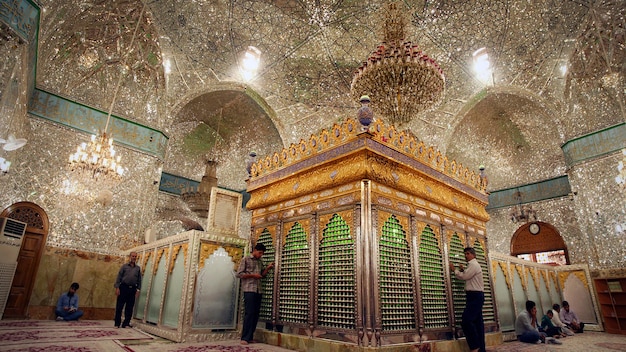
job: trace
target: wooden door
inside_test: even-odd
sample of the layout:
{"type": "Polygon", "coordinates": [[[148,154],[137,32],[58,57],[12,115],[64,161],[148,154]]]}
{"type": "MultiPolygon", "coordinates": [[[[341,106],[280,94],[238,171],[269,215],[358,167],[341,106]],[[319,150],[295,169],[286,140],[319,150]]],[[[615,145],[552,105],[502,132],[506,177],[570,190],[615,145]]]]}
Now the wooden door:
{"type": "Polygon", "coordinates": [[[0,214],[1,217],[8,217],[28,224],[19,252],[17,266],[2,319],[21,319],[28,318],[28,307],[41,257],[44,251],[48,229],[48,221],[46,213],[40,207],[33,203],[27,202],[22,202],[12,205],[0,214]]]}

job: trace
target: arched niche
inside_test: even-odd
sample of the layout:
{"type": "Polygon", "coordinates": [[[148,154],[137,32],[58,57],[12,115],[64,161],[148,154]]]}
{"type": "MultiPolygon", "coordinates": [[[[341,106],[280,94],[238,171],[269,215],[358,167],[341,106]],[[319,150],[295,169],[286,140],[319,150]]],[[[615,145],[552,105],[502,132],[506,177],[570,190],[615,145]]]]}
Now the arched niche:
{"type": "Polygon", "coordinates": [[[520,226],[514,234],[511,240],[510,248],[511,256],[520,256],[528,260],[541,263],[557,265],[560,264],[570,264],[569,256],[567,247],[563,239],[557,229],[553,226],[544,222],[531,222],[520,226]],[[561,257],[564,256],[564,263],[561,257]]]}

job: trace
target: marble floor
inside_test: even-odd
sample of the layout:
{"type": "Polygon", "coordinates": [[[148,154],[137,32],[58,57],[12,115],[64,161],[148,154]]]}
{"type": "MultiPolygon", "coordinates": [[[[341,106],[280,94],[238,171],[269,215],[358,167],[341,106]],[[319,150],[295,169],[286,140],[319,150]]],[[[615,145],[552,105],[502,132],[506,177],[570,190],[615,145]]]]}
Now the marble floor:
{"type": "MultiPolygon", "coordinates": [[[[42,351],[119,352],[197,352],[201,351],[220,352],[287,352],[291,350],[263,343],[255,343],[244,346],[237,340],[231,340],[214,342],[176,343],[145,333],[135,328],[117,329],[112,326],[111,321],[87,321],[71,322],[39,321],[35,320],[19,321],[1,320],[0,325],[0,351],[25,352],[42,351]]],[[[592,331],[561,339],[562,345],[546,344],[526,344],[515,341],[489,347],[488,352],[550,352],[554,351],[581,352],[605,352],[626,351],[626,335],[618,335],[592,331]]],[[[421,352],[425,349],[416,345],[403,345],[397,351],[410,351],[421,352]]],[[[427,349],[428,352],[444,351],[449,352],[464,352],[468,350],[463,342],[461,350],[427,349]]],[[[374,352],[375,348],[362,349],[374,352]]],[[[316,352],[319,348],[306,350],[316,352]]],[[[344,347],[337,350],[351,350],[344,347]]]]}

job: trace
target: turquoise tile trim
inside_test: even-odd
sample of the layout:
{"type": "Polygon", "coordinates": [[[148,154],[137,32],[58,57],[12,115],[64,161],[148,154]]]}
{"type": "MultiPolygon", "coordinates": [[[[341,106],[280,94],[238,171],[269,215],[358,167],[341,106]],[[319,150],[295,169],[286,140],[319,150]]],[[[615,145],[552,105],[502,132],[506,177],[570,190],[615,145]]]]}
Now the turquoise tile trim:
{"type": "MultiPolygon", "coordinates": [[[[97,134],[106,127],[107,113],[69,100],[36,88],[29,103],[28,113],[35,116],[72,128],[91,134],[97,134]]],[[[162,160],[165,156],[168,137],[159,131],[113,115],[108,127],[108,131],[114,139],[114,143],[128,147],[156,156],[162,160]]]]}
{"type": "Polygon", "coordinates": [[[29,43],[36,42],[36,38],[38,30],[40,13],[40,9],[34,2],[26,0],[0,0],[0,20],[8,26],[23,40],[29,43]]]}
{"type": "Polygon", "coordinates": [[[184,189],[191,189],[196,192],[200,183],[200,182],[172,174],[162,172],[160,181],[159,190],[160,191],[180,196],[183,192],[184,189]]]}
{"type": "Polygon", "coordinates": [[[521,202],[522,204],[557,198],[566,196],[571,193],[571,187],[567,175],[538,182],[517,187],[495,191],[489,194],[489,203],[486,208],[487,210],[511,206],[519,204],[519,200],[515,198],[518,191],[521,193],[521,202]]]}
{"type": "Polygon", "coordinates": [[[595,158],[618,151],[622,149],[626,148],[626,123],[623,123],[568,141],[561,147],[564,153],[565,162],[568,167],[572,166],[583,161],[595,158]]]}

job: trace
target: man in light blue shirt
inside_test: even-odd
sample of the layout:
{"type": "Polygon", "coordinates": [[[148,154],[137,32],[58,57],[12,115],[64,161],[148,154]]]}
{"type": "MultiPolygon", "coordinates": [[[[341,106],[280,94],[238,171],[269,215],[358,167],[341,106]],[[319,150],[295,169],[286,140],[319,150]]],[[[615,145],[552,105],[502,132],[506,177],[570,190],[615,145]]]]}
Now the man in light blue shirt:
{"type": "Polygon", "coordinates": [[[57,316],[56,321],[70,321],[77,320],[83,315],[83,311],[78,310],[79,304],[79,298],[76,292],[79,288],[79,284],[75,282],[71,284],[71,285],[68,291],[60,296],[58,300],[55,312],[57,316]]]}

